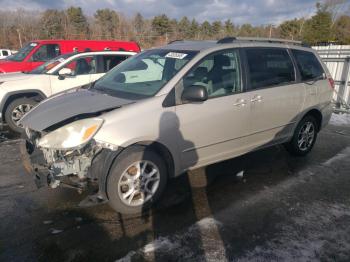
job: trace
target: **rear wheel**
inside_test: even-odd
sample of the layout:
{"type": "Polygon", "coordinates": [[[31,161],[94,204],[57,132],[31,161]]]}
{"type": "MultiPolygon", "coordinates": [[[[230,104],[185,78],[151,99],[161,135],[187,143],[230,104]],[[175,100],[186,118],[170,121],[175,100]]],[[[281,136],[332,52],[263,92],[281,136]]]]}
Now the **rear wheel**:
{"type": "Polygon", "coordinates": [[[145,147],[137,146],[125,150],[119,155],[112,166],[107,182],[107,193],[110,206],[118,212],[125,214],[137,214],[151,207],[153,203],[158,200],[165,188],[167,181],[167,169],[162,158],[156,153],[145,147]]]}
{"type": "Polygon", "coordinates": [[[34,100],[29,98],[18,98],[20,99],[16,99],[10,103],[5,112],[5,120],[11,130],[18,133],[23,133],[24,131],[23,127],[19,124],[19,120],[37,104],[37,101],[34,100]]]}
{"type": "Polygon", "coordinates": [[[318,127],[316,119],[312,116],[310,115],[306,115],[300,122],[294,132],[294,133],[293,137],[291,141],[285,145],[287,151],[293,155],[299,156],[303,156],[307,154],[311,151],[313,147],[317,137],[318,127]]]}

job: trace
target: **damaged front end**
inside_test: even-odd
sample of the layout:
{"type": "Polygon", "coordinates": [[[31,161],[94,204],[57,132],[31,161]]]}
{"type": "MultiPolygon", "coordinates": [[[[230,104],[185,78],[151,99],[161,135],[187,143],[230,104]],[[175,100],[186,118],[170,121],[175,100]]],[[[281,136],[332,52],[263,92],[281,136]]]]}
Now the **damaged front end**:
{"type": "Polygon", "coordinates": [[[62,178],[67,177],[74,177],[73,181],[77,181],[74,183],[81,187],[85,182],[88,177],[88,172],[91,165],[93,159],[103,148],[99,146],[93,141],[81,148],[82,149],[68,150],[58,150],[43,148],[41,149],[44,158],[47,164],[49,173],[48,180],[48,184],[51,188],[55,188],[59,186],[62,178]]]}
{"type": "Polygon", "coordinates": [[[89,187],[94,189],[94,196],[98,198],[97,202],[105,202],[107,199],[105,192],[105,181],[110,163],[105,163],[106,159],[115,159],[110,157],[114,155],[118,152],[118,148],[108,144],[95,141],[93,137],[102,125],[103,121],[99,119],[82,119],[74,122],[50,132],[38,132],[26,128],[27,140],[22,142],[21,147],[21,152],[24,166],[27,171],[35,176],[36,185],[39,187],[48,186],[52,188],[56,188],[62,186],[76,189],[80,192],[89,187]]]}

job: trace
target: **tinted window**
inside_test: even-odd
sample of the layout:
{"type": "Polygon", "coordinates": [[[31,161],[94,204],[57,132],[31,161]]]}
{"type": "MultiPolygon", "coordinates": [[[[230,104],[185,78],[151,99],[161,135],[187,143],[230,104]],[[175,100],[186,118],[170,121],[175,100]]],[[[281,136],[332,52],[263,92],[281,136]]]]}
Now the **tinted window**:
{"type": "Polygon", "coordinates": [[[206,87],[209,97],[215,97],[220,96],[227,95],[241,91],[240,69],[239,62],[239,56],[237,51],[234,50],[230,51],[226,51],[209,55],[201,62],[190,70],[188,74],[184,77],[183,81],[184,89],[192,85],[200,85],[206,87]]]}
{"type": "Polygon", "coordinates": [[[52,59],[60,55],[61,52],[60,51],[59,45],[55,44],[46,44],[46,45],[39,46],[41,47],[33,54],[32,59],[32,61],[38,61],[42,62],[43,61],[47,61],[52,59]]]}
{"type": "Polygon", "coordinates": [[[107,72],[123,61],[127,59],[130,56],[120,55],[104,55],[100,57],[103,59],[99,60],[102,64],[101,68],[99,69],[99,73],[103,73],[107,72]]]}
{"type": "Polygon", "coordinates": [[[306,80],[311,80],[320,77],[324,72],[324,71],[318,60],[314,54],[310,52],[298,50],[292,50],[292,52],[295,58],[301,75],[301,79],[305,81],[306,80]]]}
{"type": "Polygon", "coordinates": [[[81,75],[83,75],[92,74],[96,72],[96,66],[95,57],[91,56],[86,56],[88,57],[80,57],[75,59],[68,64],[64,66],[64,68],[68,68],[72,70],[72,75],[76,76],[81,75]]]}
{"type": "Polygon", "coordinates": [[[2,52],[3,56],[8,56],[8,51],[3,50],[2,52]]]}
{"type": "Polygon", "coordinates": [[[250,78],[251,88],[255,89],[265,87],[277,85],[295,81],[295,73],[294,69],[293,64],[288,53],[286,49],[270,49],[266,48],[262,49],[256,48],[251,49],[247,49],[246,53],[248,64],[250,78]]]}

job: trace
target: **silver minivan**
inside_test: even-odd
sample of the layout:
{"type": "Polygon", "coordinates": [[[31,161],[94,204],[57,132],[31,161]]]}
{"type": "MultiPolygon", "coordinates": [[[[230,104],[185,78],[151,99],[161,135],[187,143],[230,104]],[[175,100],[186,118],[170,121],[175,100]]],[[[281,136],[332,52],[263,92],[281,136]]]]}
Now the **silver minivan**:
{"type": "Polygon", "coordinates": [[[53,188],[63,185],[79,188],[91,182],[98,184],[98,192],[92,199],[102,202],[108,202],[117,211],[123,213],[137,213],[150,206],[161,196],[169,179],[192,170],[276,144],[283,144],[290,153],[300,156],[306,155],[312,149],[319,131],[328,123],[332,111],[331,100],[334,84],[326,67],[314,51],[300,42],[274,39],[228,37],[217,41],[176,41],[162,47],[144,51],[120,64],[92,85],[56,95],[40,103],[21,120],[21,124],[26,127],[27,141],[23,143],[22,150],[26,169],[35,175],[38,185],[47,184],[53,188]]]}

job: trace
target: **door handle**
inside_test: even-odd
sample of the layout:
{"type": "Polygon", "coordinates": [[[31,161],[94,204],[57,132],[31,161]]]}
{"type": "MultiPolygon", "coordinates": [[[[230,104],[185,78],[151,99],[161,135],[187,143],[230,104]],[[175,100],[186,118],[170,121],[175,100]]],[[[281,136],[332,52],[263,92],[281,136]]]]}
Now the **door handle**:
{"type": "Polygon", "coordinates": [[[242,107],[240,106],[245,106],[247,103],[245,99],[237,99],[236,103],[232,104],[235,106],[242,107]]]}
{"type": "Polygon", "coordinates": [[[261,102],[262,100],[262,96],[258,95],[256,96],[254,96],[251,100],[251,102],[261,102]]]}

